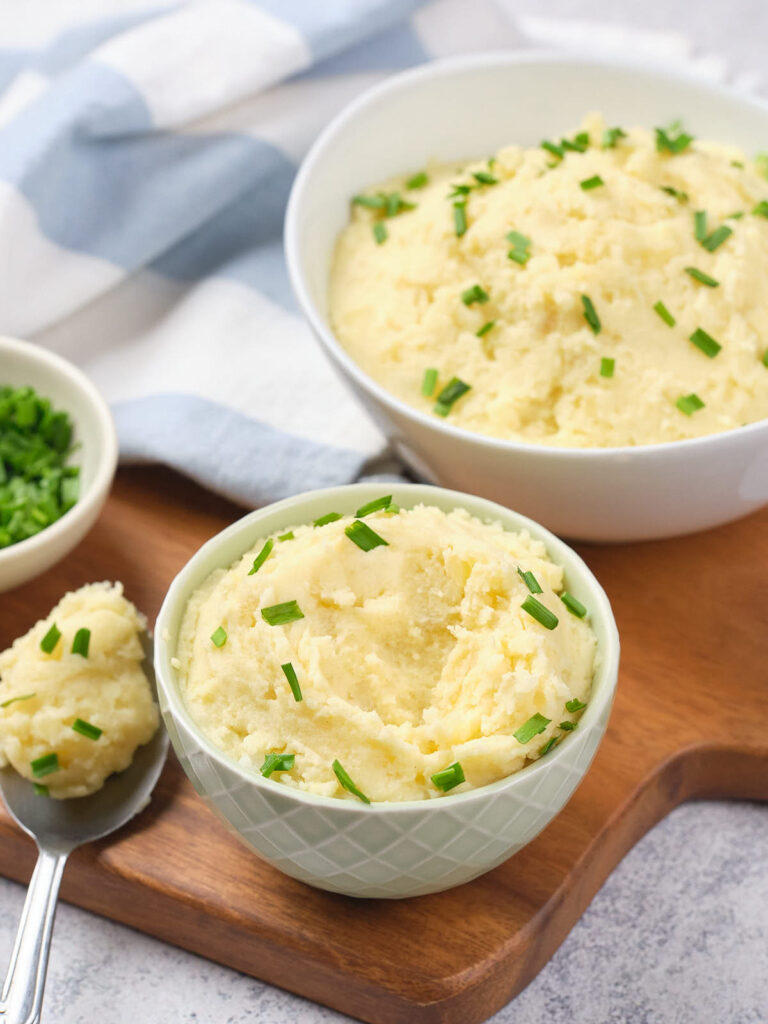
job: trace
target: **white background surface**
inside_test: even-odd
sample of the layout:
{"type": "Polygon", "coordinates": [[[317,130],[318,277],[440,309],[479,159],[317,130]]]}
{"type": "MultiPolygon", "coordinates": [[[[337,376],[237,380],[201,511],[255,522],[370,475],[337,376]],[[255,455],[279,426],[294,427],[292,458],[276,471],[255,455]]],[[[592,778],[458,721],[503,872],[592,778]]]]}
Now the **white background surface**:
{"type": "MultiPolygon", "coordinates": [[[[494,1024],[765,1024],[768,1019],[768,808],[754,804],[693,804],[677,810],[634,848],[606,884],[551,962],[521,995],[494,1018],[494,1024]]],[[[64,904],[58,914],[43,1020],[60,1024],[193,1024],[314,1024],[344,1021],[343,1016],[64,904]]],[[[541,19],[559,16],[682,33],[694,41],[698,52],[724,55],[733,74],[761,80],[768,36],[768,0],[505,0],[517,12],[541,19]]],[[[0,965],[7,959],[24,895],[22,887],[0,879],[0,965]]]]}

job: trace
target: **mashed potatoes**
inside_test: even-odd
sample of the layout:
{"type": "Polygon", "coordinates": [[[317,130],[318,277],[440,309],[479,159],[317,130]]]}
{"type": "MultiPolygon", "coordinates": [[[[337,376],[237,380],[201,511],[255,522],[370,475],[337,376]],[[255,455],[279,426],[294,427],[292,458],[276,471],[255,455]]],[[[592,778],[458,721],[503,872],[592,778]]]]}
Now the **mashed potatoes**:
{"type": "MultiPolygon", "coordinates": [[[[294,755],[271,778],[310,792],[353,799],[332,770],[335,761],[370,801],[400,801],[440,796],[447,777],[434,775],[459,762],[466,787],[482,786],[515,772],[562,738],[589,696],[596,642],[588,622],[570,613],[559,597],[564,577],[539,540],[478,521],[461,509],[447,513],[421,505],[410,511],[374,511],[355,526],[349,516],[322,525],[296,527],[284,542],[272,537],[273,547],[255,573],[249,572],[265,546],[262,539],[228,570],[215,571],[190,600],[182,625],[176,660],[182,692],[190,714],[215,745],[247,768],[259,770],[270,755],[294,755]],[[533,596],[520,572],[532,572],[542,591],[535,598],[560,621],[550,630],[520,606],[533,596]],[[362,524],[387,543],[363,551],[346,531],[367,533],[362,524]],[[271,626],[275,606],[283,606],[285,623],[271,626]]],[[[452,787],[459,777],[455,771],[447,779],[452,787]]]]}
{"type": "Polygon", "coordinates": [[[336,335],[361,367],[392,393],[427,413],[454,377],[471,388],[450,390],[436,409],[452,424],[495,437],[560,446],[597,447],[671,441],[727,430],[768,416],[768,305],[764,299],[768,268],[768,181],[741,152],[721,145],[685,138],[676,127],[659,136],[645,129],[609,133],[599,117],[591,116],[578,136],[546,148],[504,147],[494,159],[459,168],[431,167],[425,175],[389,183],[357,200],[351,222],[338,241],[330,283],[330,316],[336,335]]]}
{"type": "Polygon", "coordinates": [[[158,711],[141,664],[144,654],[139,637],[146,623],[133,605],[123,597],[121,584],[95,583],[66,594],[50,614],[0,655],[0,764],[10,763],[21,775],[47,788],[50,797],[78,797],[97,791],[110,774],[127,768],[137,747],[149,741],[159,725],[158,711]]]}

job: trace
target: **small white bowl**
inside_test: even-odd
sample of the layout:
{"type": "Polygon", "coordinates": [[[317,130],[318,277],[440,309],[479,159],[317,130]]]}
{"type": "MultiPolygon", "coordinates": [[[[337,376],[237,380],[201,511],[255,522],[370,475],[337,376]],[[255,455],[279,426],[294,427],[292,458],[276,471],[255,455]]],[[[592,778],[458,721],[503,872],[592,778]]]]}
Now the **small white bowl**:
{"type": "Polygon", "coordinates": [[[500,521],[507,530],[525,529],[544,542],[552,559],[565,569],[566,588],[587,606],[599,646],[591,696],[578,726],[551,753],[513,775],[482,788],[431,800],[372,804],[320,796],[290,788],[243,767],[219,749],[199,730],[185,706],[172,662],[185,609],[191,595],[216,568],[227,568],[261,537],[302,522],[311,522],[330,508],[350,514],[362,504],[382,495],[382,483],[353,485],[299,495],[251,513],[206,542],[175,578],[162,605],[155,628],[155,666],[160,708],[173,745],[187,776],[211,808],[250,849],[285,873],[317,887],[354,896],[396,898],[436,892],[463,883],[495,867],[533,839],[564,806],[588,769],[606,727],[618,674],[619,638],[608,598],[589,569],[571,549],[538,524],[487,500],[425,485],[385,485],[401,508],[427,503],[448,511],[460,506],[482,520],[500,521]]]}
{"type": "Polygon", "coordinates": [[[0,385],[31,386],[43,397],[50,399],[54,407],[67,412],[73,423],[73,442],[79,446],[67,464],[80,467],[80,492],[78,500],[61,518],[32,537],[0,550],[0,592],[19,585],[47,570],[78,544],[94,523],[106,497],[116,469],[118,453],[116,433],[111,414],[104,400],[89,379],[69,362],[33,343],[2,337],[0,341],[0,385]]]}
{"type": "Polygon", "coordinates": [[[422,167],[430,159],[448,162],[488,155],[509,142],[529,145],[573,131],[588,111],[601,110],[610,124],[657,126],[679,117],[698,136],[735,144],[752,153],[765,146],[768,135],[768,105],[689,77],[628,64],[528,53],[493,53],[435,62],[396,76],[363,94],[330,123],[305,159],[293,187],[286,218],[285,243],[289,271],[298,302],[327,355],[405,461],[429,481],[488,497],[518,509],[562,535],[590,540],[618,541],[677,535],[697,531],[746,515],[768,503],[768,419],[722,434],[665,444],[597,449],[568,449],[495,439],[461,429],[410,406],[383,389],[356,364],[335,337],[329,325],[327,291],[334,242],[349,219],[350,197],[376,182],[422,167]]]}

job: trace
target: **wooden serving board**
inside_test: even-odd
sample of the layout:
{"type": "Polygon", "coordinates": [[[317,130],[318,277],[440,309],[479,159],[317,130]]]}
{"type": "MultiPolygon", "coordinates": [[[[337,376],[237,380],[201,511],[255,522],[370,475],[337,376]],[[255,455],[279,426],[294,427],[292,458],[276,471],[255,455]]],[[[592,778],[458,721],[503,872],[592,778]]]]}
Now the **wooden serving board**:
{"type": "MultiPolygon", "coordinates": [[[[536,840],[496,870],[456,890],[404,901],[360,901],[313,890],[262,863],[230,836],[198,798],[174,759],[169,762],[149,809],[112,840],[77,851],[65,873],[64,899],[374,1024],[471,1024],[485,1020],[526,985],[551,956],[620,858],[649,828],[680,802],[697,797],[768,799],[768,511],[718,530],[679,540],[622,546],[580,546],[580,551],[604,585],[613,604],[622,639],[622,667],[613,717],[593,767],[567,807],[536,840]]],[[[121,470],[100,522],[72,555],[41,579],[1,597],[0,645],[5,646],[51,608],[65,590],[103,578],[124,580],[128,596],[153,620],[170,580],[203,541],[242,513],[164,469],[121,470]]],[[[0,871],[13,879],[28,881],[35,851],[3,813],[0,817],[0,871]]]]}

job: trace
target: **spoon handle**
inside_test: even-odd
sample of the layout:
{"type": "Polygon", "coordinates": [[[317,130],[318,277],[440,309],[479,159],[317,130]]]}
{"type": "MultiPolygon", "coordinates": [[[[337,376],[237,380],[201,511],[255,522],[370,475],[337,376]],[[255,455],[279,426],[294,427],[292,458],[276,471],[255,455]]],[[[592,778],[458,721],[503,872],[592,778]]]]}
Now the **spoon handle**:
{"type": "Polygon", "coordinates": [[[62,875],[68,855],[41,849],[29,886],[8,970],[0,999],[0,1023],[5,1024],[39,1024],[56,904],[62,875]]]}

